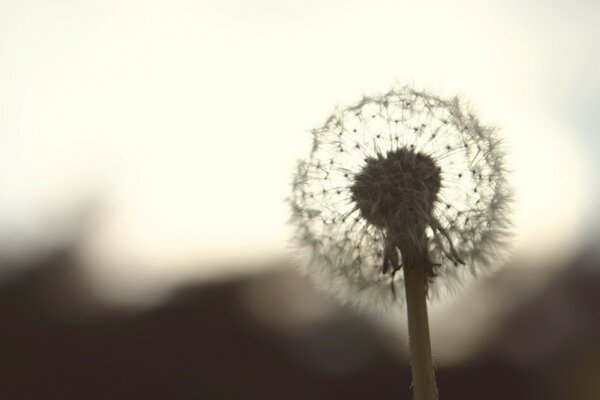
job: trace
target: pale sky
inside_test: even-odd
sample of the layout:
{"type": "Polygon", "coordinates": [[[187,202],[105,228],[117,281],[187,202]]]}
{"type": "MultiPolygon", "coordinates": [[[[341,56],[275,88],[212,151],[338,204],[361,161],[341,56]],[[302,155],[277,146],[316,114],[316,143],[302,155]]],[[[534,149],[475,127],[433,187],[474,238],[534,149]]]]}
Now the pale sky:
{"type": "Polygon", "coordinates": [[[593,2],[548,6],[547,2],[465,1],[219,1],[161,0],[78,1],[5,0],[0,5],[0,244],[9,250],[34,248],[59,239],[77,216],[91,207],[93,216],[79,242],[91,276],[109,292],[170,285],[192,276],[219,275],[229,270],[212,268],[215,264],[236,265],[241,261],[285,256],[290,236],[286,198],[295,160],[308,153],[310,138],[306,131],[322,123],[335,107],[357,101],[364,94],[385,92],[393,85],[409,84],[447,96],[457,94],[468,100],[484,122],[498,126],[507,144],[517,192],[515,251],[542,262],[545,257],[568,253],[581,238],[581,227],[591,209],[593,147],[587,124],[574,116],[588,105],[583,97],[599,102],[596,93],[582,76],[594,75],[593,88],[600,88],[589,64],[598,64],[596,15],[600,9],[593,2]]]}

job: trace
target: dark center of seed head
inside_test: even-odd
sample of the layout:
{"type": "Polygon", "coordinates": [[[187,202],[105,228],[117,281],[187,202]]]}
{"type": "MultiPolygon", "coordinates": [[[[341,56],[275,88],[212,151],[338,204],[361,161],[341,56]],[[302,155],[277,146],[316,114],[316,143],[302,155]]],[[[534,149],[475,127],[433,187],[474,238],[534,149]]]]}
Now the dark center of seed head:
{"type": "Polygon", "coordinates": [[[411,234],[419,234],[423,232],[428,222],[441,185],[440,169],[431,157],[408,148],[402,148],[397,150],[367,158],[365,167],[355,176],[355,181],[351,187],[352,197],[363,218],[373,225],[382,228],[396,230],[411,234]]]}

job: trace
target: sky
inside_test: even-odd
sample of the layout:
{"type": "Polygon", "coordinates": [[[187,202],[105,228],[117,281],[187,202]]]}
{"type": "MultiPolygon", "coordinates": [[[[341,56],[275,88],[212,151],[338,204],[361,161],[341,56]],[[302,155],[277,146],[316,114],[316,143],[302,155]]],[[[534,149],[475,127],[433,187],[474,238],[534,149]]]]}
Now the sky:
{"type": "Polygon", "coordinates": [[[309,153],[310,129],[321,124],[335,108],[355,102],[364,94],[382,93],[395,85],[409,84],[448,97],[458,95],[469,102],[483,121],[498,127],[507,146],[517,198],[515,209],[515,254],[542,265],[551,257],[568,257],[599,219],[594,205],[600,194],[592,176],[600,171],[598,138],[600,91],[597,17],[600,9],[596,2],[438,1],[219,1],[163,0],[77,1],[5,0],[0,3],[0,247],[10,254],[28,255],[74,236],[90,278],[106,296],[142,296],[193,277],[215,277],[237,272],[264,259],[285,257],[290,246],[287,199],[295,161],[309,153]]]}

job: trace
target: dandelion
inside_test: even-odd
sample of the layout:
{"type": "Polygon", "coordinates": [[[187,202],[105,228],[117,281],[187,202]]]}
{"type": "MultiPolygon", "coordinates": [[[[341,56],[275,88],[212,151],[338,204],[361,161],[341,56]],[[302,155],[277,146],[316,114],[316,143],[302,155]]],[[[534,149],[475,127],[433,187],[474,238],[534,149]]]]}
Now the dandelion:
{"type": "Polygon", "coordinates": [[[322,127],[312,130],[313,142],[309,158],[298,163],[291,196],[292,220],[298,241],[312,258],[305,264],[307,272],[321,286],[344,301],[372,308],[387,307],[407,302],[415,395],[418,387],[414,369],[419,356],[412,351],[415,336],[426,336],[428,348],[429,337],[425,296],[451,290],[467,278],[493,266],[504,249],[509,225],[508,214],[512,191],[507,184],[503,150],[494,129],[485,126],[455,98],[448,100],[408,88],[400,88],[380,96],[366,97],[353,106],[335,111],[322,127]]]}

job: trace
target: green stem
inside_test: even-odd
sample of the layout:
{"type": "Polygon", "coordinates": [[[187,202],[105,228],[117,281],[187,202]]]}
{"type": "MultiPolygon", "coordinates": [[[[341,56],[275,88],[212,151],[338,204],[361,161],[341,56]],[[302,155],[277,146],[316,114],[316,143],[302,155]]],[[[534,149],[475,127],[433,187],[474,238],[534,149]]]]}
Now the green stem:
{"type": "Polygon", "coordinates": [[[407,268],[405,265],[404,272],[408,317],[410,352],[410,356],[413,380],[413,386],[414,400],[437,400],[438,396],[433,367],[428,318],[426,296],[427,283],[423,266],[414,266],[407,268]]]}

